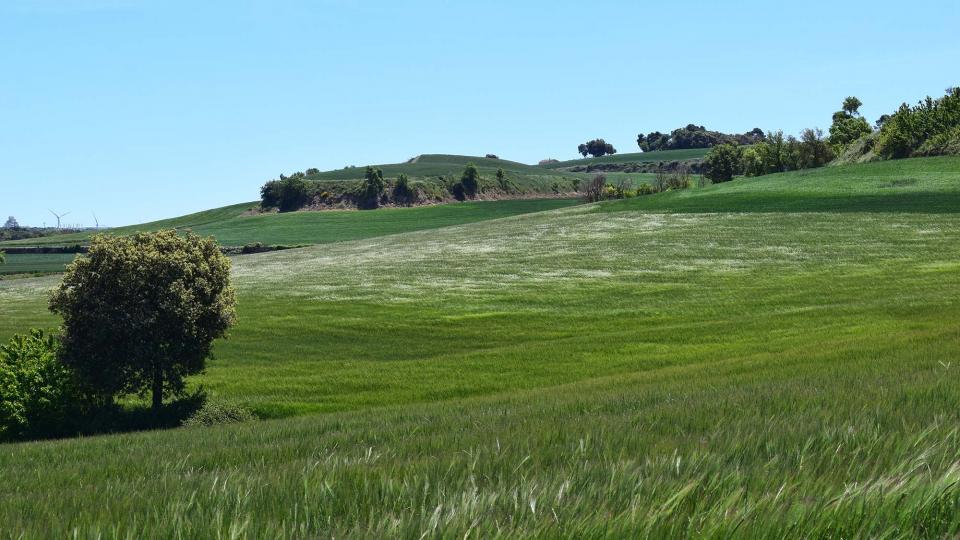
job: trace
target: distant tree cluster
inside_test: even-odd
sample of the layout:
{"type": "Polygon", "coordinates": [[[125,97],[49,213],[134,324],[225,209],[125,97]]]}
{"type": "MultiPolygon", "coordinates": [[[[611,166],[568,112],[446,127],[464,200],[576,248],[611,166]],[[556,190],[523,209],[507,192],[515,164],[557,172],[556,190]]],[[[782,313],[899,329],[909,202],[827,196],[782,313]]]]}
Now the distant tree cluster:
{"type": "Polygon", "coordinates": [[[960,154],[960,87],[952,87],[947,89],[945,96],[936,99],[929,97],[910,108],[905,102],[894,114],[882,118],[876,149],[878,155],[885,158],[894,159],[916,156],[925,156],[949,154],[960,154]]]}
{"type": "Polygon", "coordinates": [[[804,129],[799,140],[792,136],[785,137],[781,131],[767,133],[764,140],[747,147],[734,144],[723,144],[712,148],[705,158],[704,167],[706,177],[715,183],[730,181],[737,175],[756,176],[788,171],[822,167],[834,159],[835,155],[831,146],[823,137],[822,131],[818,129],[804,129]]]}
{"type": "Polygon", "coordinates": [[[587,157],[589,155],[593,157],[600,157],[606,155],[612,155],[617,153],[616,149],[610,144],[601,138],[589,141],[578,146],[578,151],[583,157],[587,157]]]}
{"type": "Polygon", "coordinates": [[[687,126],[673,130],[669,135],[656,131],[646,134],[638,134],[637,143],[640,149],[645,152],[654,151],[683,149],[710,148],[722,144],[751,145],[763,140],[765,136],[763,131],[757,128],[742,134],[726,134],[721,132],[708,130],[703,126],[688,124],[687,126]]]}

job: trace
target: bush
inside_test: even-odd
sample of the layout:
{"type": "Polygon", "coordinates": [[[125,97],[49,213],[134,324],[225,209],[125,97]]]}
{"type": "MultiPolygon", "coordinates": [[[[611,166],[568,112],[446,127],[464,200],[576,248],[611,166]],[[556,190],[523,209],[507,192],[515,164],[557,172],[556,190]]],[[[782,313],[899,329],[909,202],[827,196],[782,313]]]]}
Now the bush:
{"type": "Polygon", "coordinates": [[[643,183],[637,188],[636,193],[638,195],[650,195],[654,193],[653,187],[647,183],[643,183]]]}
{"type": "Polygon", "coordinates": [[[276,208],[281,212],[295,211],[307,205],[310,201],[308,185],[302,178],[302,172],[292,177],[283,177],[279,180],[271,180],[261,187],[261,207],[265,209],[276,208]]]}
{"type": "Polygon", "coordinates": [[[184,421],[182,425],[187,427],[206,426],[245,422],[255,420],[256,416],[250,411],[241,405],[233,403],[211,400],[207,400],[200,409],[195,412],[184,421]]]}
{"type": "Polygon", "coordinates": [[[598,174],[592,179],[591,183],[587,186],[585,194],[585,202],[595,202],[605,200],[608,196],[608,187],[606,181],[606,176],[602,174],[598,174]]]}
{"type": "Polygon", "coordinates": [[[381,197],[385,190],[385,184],[382,171],[368,166],[365,172],[365,177],[358,196],[358,207],[362,209],[375,209],[379,207],[381,197]]]}
{"type": "Polygon", "coordinates": [[[476,196],[479,190],[480,180],[480,175],[476,166],[472,163],[468,163],[462,175],[460,182],[463,188],[464,195],[467,197],[472,198],[476,196]]]}
{"type": "Polygon", "coordinates": [[[0,440],[11,440],[29,437],[53,436],[64,432],[70,420],[76,416],[73,412],[81,407],[72,372],[58,360],[59,342],[53,337],[44,335],[43,331],[34,329],[27,335],[15,335],[7,345],[0,346],[0,440]]]}
{"type": "Polygon", "coordinates": [[[738,146],[730,144],[723,144],[712,148],[705,158],[706,176],[712,181],[716,183],[730,181],[735,176],[742,173],[742,149],[738,146]]]}
{"type": "Polygon", "coordinates": [[[488,153],[484,156],[488,159],[499,159],[499,157],[497,155],[488,153]]]}
{"type": "Polygon", "coordinates": [[[928,97],[913,108],[904,103],[882,126],[877,146],[877,153],[882,157],[895,159],[923,155],[937,155],[957,152],[960,148],[960,88],[951,88],[944,97],[937,99],[928,97]]]}
{"type": "Polygon", "coordinates": [[[409,204],[413,201],[415,194],[409,183],[408,177],[404,174],[400,174],[393,187],[393,197],[395,201],[404,204],[409,204]]]}

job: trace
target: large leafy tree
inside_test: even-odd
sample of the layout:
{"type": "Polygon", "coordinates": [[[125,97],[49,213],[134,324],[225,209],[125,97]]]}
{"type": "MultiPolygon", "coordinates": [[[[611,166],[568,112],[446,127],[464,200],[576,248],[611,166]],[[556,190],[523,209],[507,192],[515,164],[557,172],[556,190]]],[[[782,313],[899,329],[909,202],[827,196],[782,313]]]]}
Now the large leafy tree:
{"type": "Polygon", "coordinates": [[[743,173],[743,156],[741,147],[730,144],[724,144],[713,147],[705,157],[706,176],[712,181],[716,183],[730,181],[734,176],[743,173]]]}
{"type": "Polygon", "coordinates": [[[230,263],[212,239],[167,230],[154,233],[142,233],[127,237],[99,235],[92,239],[88,255],[76,259],[68,268],[63,280],[51,297],[50,309],[63,317],[61,359],[72,368],[89,396],[101,403],[109,403],[118,395],[133,393],[152,396],[152,408],[158,413],[165,396],[182,394],[185,387],[184,377],[203,371],[214,340],[223,336],[235,319],[235,295],[230,283],[230,263]]]}
{"type": "Polygon", "coordinates": [[[851,96],[844,99],[841,110],[834,113],[830,129],[829,142],[840,151],[847,145],[871,133],[872,129],[869,123],[860,115],[859,110],[862,103],[858,98],[851,96]]]}
{"type": "Polygon", "coordinates": [[[578,147],[578,151],[584,158],[588,155],[595,157],[600,157],[606,155],[612,155],[617,153],[616,149],[602,138],[600,139],[595,139],[579,145],[578,147]]]}

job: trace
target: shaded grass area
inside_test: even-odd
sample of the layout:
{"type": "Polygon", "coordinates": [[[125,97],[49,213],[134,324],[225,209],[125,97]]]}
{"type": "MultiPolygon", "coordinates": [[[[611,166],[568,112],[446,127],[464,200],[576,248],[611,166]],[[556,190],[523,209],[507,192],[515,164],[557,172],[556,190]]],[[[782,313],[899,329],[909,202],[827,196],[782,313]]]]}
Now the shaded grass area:
{"type": "Polygon", "coordinates": [[[739,178],[727,183],[614,202],[601,207],[600,211],[611,212],[626,211],[711,212],[897,212],[952,213],[960,211],[960,157],[937,157],[890,161],[822,168],[749,178],[739,178]]]}

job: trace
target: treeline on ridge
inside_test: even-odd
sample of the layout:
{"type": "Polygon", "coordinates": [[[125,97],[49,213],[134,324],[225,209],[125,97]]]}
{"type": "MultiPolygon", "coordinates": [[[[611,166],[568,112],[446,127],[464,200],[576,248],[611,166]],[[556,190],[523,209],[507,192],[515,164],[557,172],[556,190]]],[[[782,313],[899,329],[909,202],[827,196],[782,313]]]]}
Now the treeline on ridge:
{"type": "Polygon", "coordinates": [[[750,145],[765,140],[765,133],[759,127],[742,134],[728,134],[716,131],[708,130],[702,125],[689,124],[684,127],[676,129],[667,134],[655,131],[646,135],[638,133],[637,142],[640,149],[645,152],[669,150],[709,148],[722,144],[729,144],[750,145]]]}
{"type": "MultiPolygon", "coordinates": [[[[381,169],[368,166],[361,181],[321,181],[308,179],[309,174],[315,174],[313,169],[266,182],[261,188],[261,209],[266,210],[276,209],[281,212],[295,211],[305,208],[328,209],[339,208],[374,209],[386,206],[412,206],[424,204],[474,199],[484,196],[491,198],[520,196],[533,192],[530,188],[520,185],[500,167],[492,177],[482,175],[476,164],[468,163],[460,175],[439,176],[434,178],[411,179],[403,173],[392,179],[385,178],[381,169]]],[[[547,185],[541,194],[545,196],[576,192],[579,186],[577,179],[558,178],[547,185]]]]}
{"type": "Polygon", "coordinates": [[[841,108],[832,115],[832,121],[827,138],[819,128],[804,129],[799,139],[783,135],[782,131],[768,133],[762,140],[745,147],[737,143],[726,143],[713,147],[704,160],[705,175],[713,182],[726,182],[739,175],[754,176],[819,167],[832,163],[836,164],[939,155],[960,154],[960,88],[952,87],[940,98],[929,97],[912,107],[905,103],[893,114],[881,116],[873,126],[858,112],[863,102],[852,96],[844,99],[841,108]]]}

